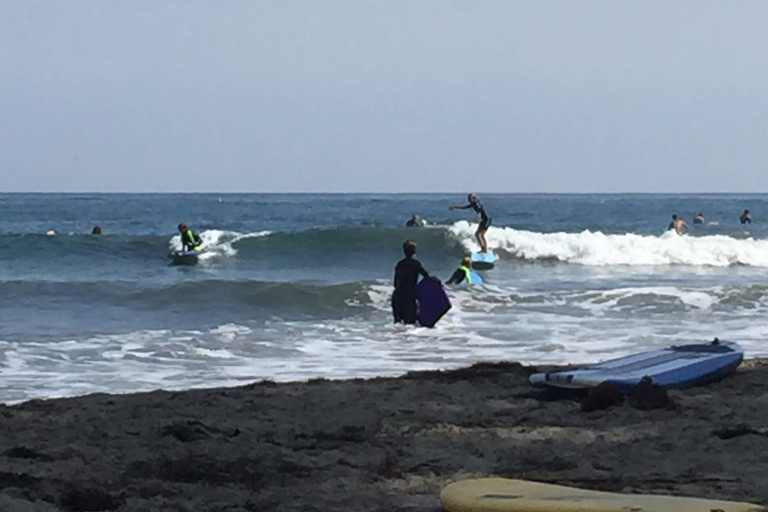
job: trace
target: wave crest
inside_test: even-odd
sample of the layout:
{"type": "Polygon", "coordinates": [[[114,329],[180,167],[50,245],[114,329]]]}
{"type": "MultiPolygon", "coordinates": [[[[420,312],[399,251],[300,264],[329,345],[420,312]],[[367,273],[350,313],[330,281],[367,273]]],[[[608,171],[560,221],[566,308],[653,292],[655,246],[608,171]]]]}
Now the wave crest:
{"type": "MultiPolygon", "coordinates": [[[[490,247],[520,260],[533,261],[557,261],[592,266],[626,265],[631,266],[685,265],[694,266],[718,266],[743,265],[768,268],[768,240],[738,239],[722,235],[697,237],[687,235],[679,236],[669,231],[660,236],[648,236],[633,234],[608,234],[586,231],[579,233],[540,233],[514,229],[491,227],[486,235],[490,247]]],[[[475,226],[463,221],[452,225],[450,231],[460,239],[468,250],[479,250],[474,238],[475,226]]]]}

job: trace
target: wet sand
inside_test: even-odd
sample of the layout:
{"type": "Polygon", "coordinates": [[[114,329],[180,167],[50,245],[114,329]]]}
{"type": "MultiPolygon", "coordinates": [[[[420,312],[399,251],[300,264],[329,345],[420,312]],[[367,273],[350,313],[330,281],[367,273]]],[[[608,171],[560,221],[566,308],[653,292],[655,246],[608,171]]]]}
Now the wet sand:
{"type": "Polygon", "coordinates": [[[627,401],[602,411],[584,412],[574,397],[556,397],[530,387],[525,378],[536,369],[512,363],[482,364],[456,371],[411,373],[403,377],[277,384],[262,382],[236,388],[115,395],[102,394],[0,407],[0,511],[228,511],[439,511],[438,493],[444,485],[461,478],[493,476],[513,477],[601,490],[686,495],[768,504],[768,360],[745,361],[737,374],[711,386],[671,392],[672,403],[660,409],[640,410],[627,401]]]}

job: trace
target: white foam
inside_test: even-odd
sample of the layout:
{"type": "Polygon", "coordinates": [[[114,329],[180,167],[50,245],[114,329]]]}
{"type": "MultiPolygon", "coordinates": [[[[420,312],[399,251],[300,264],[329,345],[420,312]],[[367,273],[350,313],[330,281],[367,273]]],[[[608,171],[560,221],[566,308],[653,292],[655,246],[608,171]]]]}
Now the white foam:
{"type": "MultiPolygon", "coordinates": [[[[672,232],[667,232],[660,236],[647,236],[632,234],[607,235],[600,232],[562,233],[541,233],[507,228],[491,227],[486,235],[490,248],[499,250],[518,259],[529,260],[553,260],[591,266],[623,265],[644,266],[672,265],[713,266],[721,267],[739,264],[760,267],[768,267],[768,240],[738,239],[720,235],[699,237],[679,236],[672,232]]],[[[448,228],[469,251],[480,250],[474,238],[475,226],[461,220],[448,228]]]]}
{"type": "MultiPolygon", "coordinates": [[[[200,256],[200,260],[214,259],[218,257],[230,257],[236,255],[238,251],[232,246],[237,242],[245,239],[254,238],[258,238],[270,235],[272,231],[262,231],[243,234],[232,231],[225,231],[212,229],[203,231],[199,233],[203,246],[206,250],[200,256]]],[[[177,251],[182,249],[180,235],[174,235],[169,241],[169,247],[171,251],[177,251]]]]}

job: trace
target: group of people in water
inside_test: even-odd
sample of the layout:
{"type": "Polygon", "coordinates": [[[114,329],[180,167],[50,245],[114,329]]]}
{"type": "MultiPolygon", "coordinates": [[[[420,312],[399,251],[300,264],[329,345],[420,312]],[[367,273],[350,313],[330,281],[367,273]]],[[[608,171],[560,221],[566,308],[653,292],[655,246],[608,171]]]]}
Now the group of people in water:
{"type": "MultiPolygon", "coordinates": [[[[414,240],[409,239],[404,242],[403,246],[404,258],[398,262],[395,268],[394,283],[394,292],[392,296],[392,310],[395,323],[415,324],[417,320],[418,308],[416,294],[416,287],[420,274],[423,278],[439,281],[437,277],[431,274],[416,257],[418,246],[414,240]]],[[[493,221],[475,194],[471,192],[468,196],[468,204],[451,205],[450,210],[459,209],[472,209],[476,214],[476,221],[478,225],[475,235],[483,253],[488,253],[488,246],[485,234],[493,221]]],[[[471,271],[472,265],[470,257],[464,257],[459,267],[448,280],[446,284],[458,284],[464,282],[471,282],[471,271]]],[[[428,224],[415,213],[405,225],[409,227],[419,227],[428,224]]]]}
{"type": "MultiPolygon", "coordinates": [[[[678,234],[682,234],[683,229],[689,229],[689,226],[675,214],[676,215],[672,215],[672,219],[667,228],[668,231],[674,230],[678,234]]],[[[749,210],[745,209],[739,217],[740,224],[752,224],[751,215],[749,210]]],[[[705,224],[705,219],[703,213],[698,213],[693,220],[693,224],[705,224]]],[[[710,224],[716,224],[715,222],[710,224]]]]}

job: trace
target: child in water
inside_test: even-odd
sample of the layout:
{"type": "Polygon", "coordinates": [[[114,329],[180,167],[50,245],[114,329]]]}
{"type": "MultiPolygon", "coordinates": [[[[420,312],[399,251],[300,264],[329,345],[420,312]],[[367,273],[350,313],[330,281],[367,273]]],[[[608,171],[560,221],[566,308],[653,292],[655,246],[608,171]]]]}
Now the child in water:
{"type": "Polygon", "coordinates": [[[471,284],[473,282],[471,274],[472,263],[470,257],[464,257],[459,267],[452,275],[447,282],[447,284],[461,284],[466,280],[467,284],[471,284]]]}
{"type": "Polygon", "coordinates": [[[404,258],[398,262],[395,269],[394,282],[395,289],[392,298],[392,310],[395,323],[416,324],[418,310],[416,296],[416,287],[419,275],[428,279],[439,280],[432,276],[416,257],[417,245],[415,241],[409,239],[404,242],[403,246],[404,258]]]}
{"type": "Polygon", "coordinates": [[[473,192],[468,197],[469,204],[465,205],[454,205],[450,207],[451,210],[456,209],[467,209],[472,208],[477,214],[476,221],[479,221],[479,225],[476,231],[475,236],[481,247],[481,253],[487,253],[488,251],[487,241],[485,237],[485,234],[491,224],[492,219],[488,215],[483,206],[479,201],[477,197],[473,192]]]}

